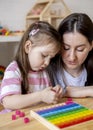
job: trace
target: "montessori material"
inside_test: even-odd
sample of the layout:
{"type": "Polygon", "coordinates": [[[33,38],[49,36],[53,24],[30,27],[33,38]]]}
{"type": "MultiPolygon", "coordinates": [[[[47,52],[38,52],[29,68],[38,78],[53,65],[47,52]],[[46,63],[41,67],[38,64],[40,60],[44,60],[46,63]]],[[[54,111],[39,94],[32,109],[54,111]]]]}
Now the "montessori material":
{"type": "Polygon", "coordinates": [[[30,122],[30,120],[27,116],[26,118],[25,115],[25,113],[19,110],[16,110],[14,114],[12,114],[12,120],[15,120],[19,118],[19,117],[23,117],[25,118],[22,118],[25,124],[30,122]]]}
{"type": "Polygon", "coordinates": [[[32,118],[33,117],[49,128],[49,130],[62,130],[60,129],[65,128],[71,126],[73,127],[73,125],[77,125],[81,123],[85,123],[84,122],[93,120],[93,110],[91,110],[81,105],[74,102],[73,102],[66,104],[67,103],[62,104],[52,105],[48,107],[44,107],[39,109],[31,110],[30,115],[31,113],[32,118]]]}

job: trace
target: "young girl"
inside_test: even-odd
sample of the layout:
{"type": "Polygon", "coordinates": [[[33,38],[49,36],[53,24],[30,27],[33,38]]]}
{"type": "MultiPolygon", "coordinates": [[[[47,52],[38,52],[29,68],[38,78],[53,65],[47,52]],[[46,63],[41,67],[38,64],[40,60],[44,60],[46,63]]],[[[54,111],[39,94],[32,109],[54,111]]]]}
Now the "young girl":
{"type": "Polygon", "coordinates": [[[59,86],[54,87],[54,88],[48,86],[52,86],[51,85],[47,72],[43,70],[49,65],[50,60],[59,52],[61,44],[61,38],[59,34],[51,25],[46,22],[44,22],[38,21],[40,22],[33,23],[27,30],[24,34],[20,43],[15,59],[12,63],[10,63],[5,72],[3,80],[2,79],[0,98],[1,102],[5,108],[12,109],[18,109],[22,108],[41,102],[41,101],[47,103],[57,103],[59,99],[60,95],[62,95],[62,88],[59,88],[59,86]]]}
{"type": "Polygon", "coordinates": [[[53,62],[51,63],[52,69],[50,68],[53,72],[50,74],[53,84],[53,85],[60,84],[65,90],[65,95],[71,97],[93,97],[93,23],[91,19],[90,19],[88,15],[81,13],[73,13],[66,17],[60,24],[58,30],[62,37],[62,51],[61,56],[57,57],[55,57],[56,61],[56,63],[53,62]]]}

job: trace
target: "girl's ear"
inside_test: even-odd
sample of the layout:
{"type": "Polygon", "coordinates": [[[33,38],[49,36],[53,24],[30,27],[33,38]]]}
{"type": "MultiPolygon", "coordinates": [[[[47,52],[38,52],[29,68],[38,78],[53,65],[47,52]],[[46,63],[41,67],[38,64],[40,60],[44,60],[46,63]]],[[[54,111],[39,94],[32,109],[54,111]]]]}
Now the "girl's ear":
{"type": "Polygon", "coordinates": [[[25,44],[25,45],[24,49],[25,47],[25,52],[28,54],[31,48],[32,44],[30,40],[27,40],[25,44]]]}

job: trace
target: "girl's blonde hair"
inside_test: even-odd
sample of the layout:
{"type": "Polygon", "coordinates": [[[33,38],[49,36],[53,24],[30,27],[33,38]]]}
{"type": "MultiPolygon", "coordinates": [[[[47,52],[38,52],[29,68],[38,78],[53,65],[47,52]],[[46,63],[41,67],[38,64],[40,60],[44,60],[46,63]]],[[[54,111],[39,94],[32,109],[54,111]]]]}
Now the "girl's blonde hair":
{"type": "Polygon", "coordinates": [[[48,23],[43,21],[38,21],[38,22],[31,24],[27,30],[25,32],[20,42],[19,47],[17,53],[15,57],[16,62],[17,61],[22,77],[22,92],[23,94],[27,93],[29,87],[28,80],[28,73],[31,68],[30,69],[29,59],[28,61],[28,56],[25,52],[25,51],[24,47],[27,40],[31,40],[31,41],[34,47],[35,46],[43,46],[45,44],[52,44],[50,43],[54,44],[55,47],[56,45],[57,50],[60,51],[61,45],[61,37],[60,35],[54,27],[48,23]],[[46,41],[48,42],[43,42],[46,41]]]}

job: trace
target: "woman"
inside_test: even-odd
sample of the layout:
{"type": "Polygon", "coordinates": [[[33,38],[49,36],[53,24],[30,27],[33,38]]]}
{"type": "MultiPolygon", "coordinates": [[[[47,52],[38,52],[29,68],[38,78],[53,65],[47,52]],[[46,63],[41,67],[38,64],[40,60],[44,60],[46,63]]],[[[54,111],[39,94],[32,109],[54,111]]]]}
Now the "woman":
{"type": "Polygon", "coordinates": [[[59,84],[64,88],[65,96],[74,97],[89,97],[87,96],[93,97],[93,56],[93,23],[89,16],[85,14],[81,13],[73,13],[68,16],[61,22],[59,26],[58,31],[62,37],[62,50],[61,55],[59,55],[52,60],[51,65],[50,67],[49,65],[48,71],[51,72],[52,69],[52,73],[49,73],[50,75],[50,77],[54,86],[57,84],[59,84]]]}

